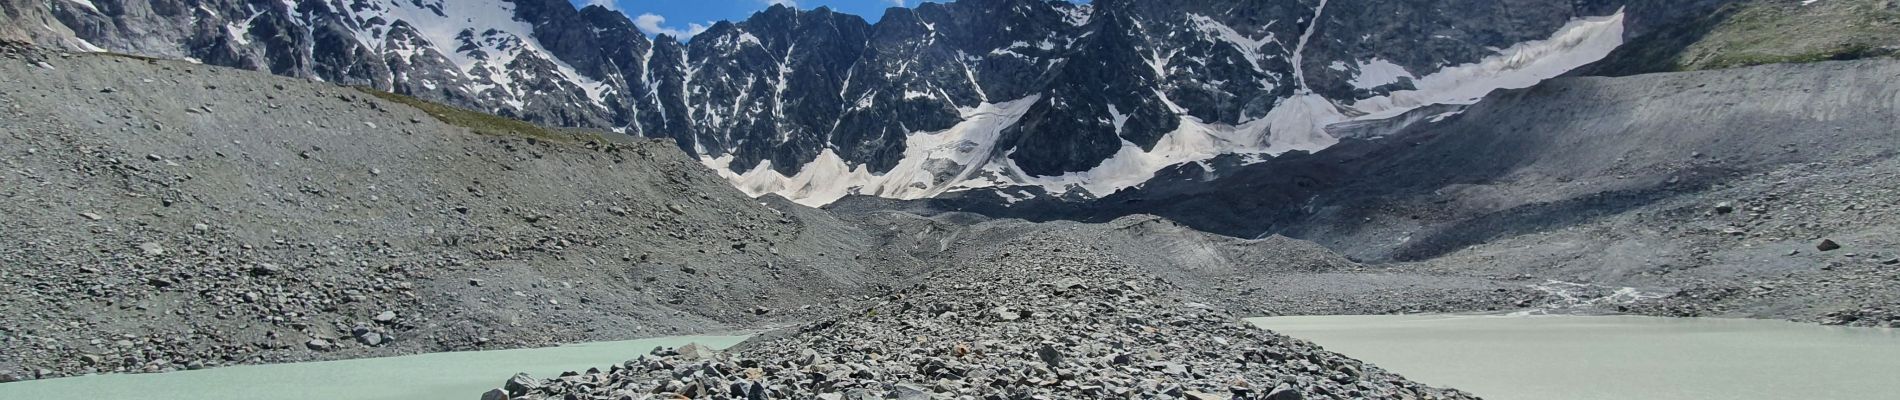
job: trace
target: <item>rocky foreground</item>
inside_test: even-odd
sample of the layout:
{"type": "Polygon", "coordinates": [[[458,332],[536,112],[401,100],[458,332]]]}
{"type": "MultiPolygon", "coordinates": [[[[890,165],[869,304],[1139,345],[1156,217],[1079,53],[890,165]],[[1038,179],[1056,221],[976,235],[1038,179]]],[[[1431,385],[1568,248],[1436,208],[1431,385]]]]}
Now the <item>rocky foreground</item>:
{"type": "Polygon", "coordinates": [[[1055,235],[1036,235],[953,268],[941,268],[918,284],[892,292],[872,307],[755,338],[723,353],[694,345],[651,353],[609,368],[542,381],[519,375],[481,399],[751,399],[774,398],[860,399],[1025,399],[1096,398],[1201,399],[1457,399],[1474,397],[1459,391],[1427,387],[1304,342],[1254,327],[1222,309],[1175,295],[1186,292],[1134,267],[1112,262],[1095,247],[1055,235]]]}

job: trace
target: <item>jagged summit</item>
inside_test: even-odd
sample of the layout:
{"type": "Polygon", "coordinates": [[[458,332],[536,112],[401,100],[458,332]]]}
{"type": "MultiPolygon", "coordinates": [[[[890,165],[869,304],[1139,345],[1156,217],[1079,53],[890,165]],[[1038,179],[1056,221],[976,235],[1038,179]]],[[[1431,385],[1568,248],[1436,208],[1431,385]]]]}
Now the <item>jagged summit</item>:
{"type": "Polygon", "coordinates": [[[132,1],[12,1],[9,16],[42,43],[175,58],[377,88],[556,126],[603,128],[634,135],[669,138],[754,196],[772,192],[816,206],[850,194],[917,199],[970,188],[1023,185],[1056,195],[1099,197],[1146,180],[1165,167],[1233,154],[1251,162],[1289,151],[1315,151],[1337,142],[1323,127],[1332,123],[1389,117],[1426,104],[1471,102],[1494,88],[1523,87],[1602,57],[1623,42],[1621,1],[1462,1],[1439,4],[1381,1],[1342,3],[1306,0],[1101,1],[1090,4],[1034,0],[972,0],[889,9],[876,23],[828,9],[766,8],[741,21],[720,21],[687,42],[665,34],[650,39],[618,11],[555,0],[309,0],[277,3],[228,0],[132,1]]]}

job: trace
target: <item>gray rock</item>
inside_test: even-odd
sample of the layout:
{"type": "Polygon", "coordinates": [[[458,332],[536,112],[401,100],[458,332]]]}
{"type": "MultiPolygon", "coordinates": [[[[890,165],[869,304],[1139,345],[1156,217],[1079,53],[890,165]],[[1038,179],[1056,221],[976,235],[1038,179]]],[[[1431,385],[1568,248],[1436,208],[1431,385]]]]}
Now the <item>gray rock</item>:
{"type": "Polygon", "coordinates": [[[500,389],[491,389],[481,395],[480,400],[510,400],[510,397],[507,393],[500,389]]]}
{"type": "Polygon", "coordinates": [[[380,346],[386,342],[386,338],[378,332],[368,332],[361,335],[357,335],[356,338],[358,342],[368,346],[380,346]]]}
{"type": "Polygon", "coordinates": [[[320,351],[325,351],[332,348],[333,344],[327,340],[319,338],[306,342],[306,347],[311,350],[320,351]]]}
{"type": "Polygon", "coordinates": [[[898,384],[887,398],[898,400],[930,400],[931,397],[928,391],[916,386],[908,384],[898,384]]]}
{"type": "Polygon", "coordinates": [[[1728,202],[1720,202],[1715,205],[1714,210],[1716,212],[1722,214],[1732,213],[1735,209],[1732,203],[1728,202]]]}
{"type": "Polygon", "coordinates": [[[1185,398],[1192,400],[1227,400],[1232,397],[1224,394],[1200,392],[1198,391],[1189,391],[1185,393],[1185,398]]]}
{"type": "Polygon", "coordinates": [[[165,248],[154,242],[147,242],[139,245],[139,247],[145,255],[152,256],[160,256],[165,254],[166,252],[165,248]]]}
{"type": "Polygon", "coordinates": [[[1014,321],[1023,318],[1022,312],[1006,307],[996,307],[989,313],[996,319],[1002,321],[1014,321]]]}
{"type": "Polygon", "coordinates": [[[282,268],[274,264],[268,263],[260,263],[255,265],[250,269],[250,273],[255,276],[268,276],[281,274],[283,272],[282,268]]]}
{"type": "Polygon", "coordinates": [[[83,212],[79,214],[79,215],[90,220],[94,220],[95,221],[104,219],[101,215],[95,213],[87,212],[83,212]]]}
{"type": "Polygon", "coordinates": [[[393,311],[387,311],[387,310],[378,314],[372,318],[374,322],[383,323],[391,323],[397,318],[397,314],[393,311]]]}
{"type": "Polygon", "coordinates": [[[1061,352],[1052,345],[1048,344],[1044,344],[1036,350],[1037,357],[1046,364],[1053,368],[1058,368],[1062,366],[1064,358],[1061,352]]]}
{"type": "Polygon", "coordinates": [[[1283,383],[1267,394],[1263,399],[1266,400],[1303,400],[1303,395],[1295,388],[1292,385],[1283,383]]]}
{"type": "Polygon", "coordinates": [[[1085,282],[1081,279],[1077,277],[1064,277],[1066,278],[1059,279],[1050,284],[1056,291],[1061,292],[1083,288],[1085,287],[1085,282]]]}
{"type": "Polygon", "coordinates": [[[1831,251],[1843,248],[1840,244],[1830,239],[1823,239],[1816,244],[1816,248],[1821,251],[1831,251]]]}
{"type": "Polygon", "coordinates": [[[16,382],[22,379],[12,371],[8,371],[0,370],[0,383],[5,383],[16,382]]]}
{"type": "Polygon", "coordinates": [[[690,343],[676,349],[675,352],[679,354],[679,359],[687,361],[693,361],[706,360],[714,358],[717,352],[711,348],[697,343],[690,343]]]}
{"type": "Polygon", "coordinates": [[[518,373],[506,381],[502,389],[505,390],[507,395],[511,397],[520,397],[526,395],[531,391],[542,387],[541,383],[526,373],[518,373]]]}

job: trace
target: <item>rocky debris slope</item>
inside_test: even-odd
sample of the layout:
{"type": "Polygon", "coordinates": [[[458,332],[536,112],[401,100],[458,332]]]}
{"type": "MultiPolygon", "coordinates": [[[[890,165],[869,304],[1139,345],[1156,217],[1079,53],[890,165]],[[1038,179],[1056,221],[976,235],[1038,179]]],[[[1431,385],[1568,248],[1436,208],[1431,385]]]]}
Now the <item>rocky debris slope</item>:
{"type": "MultiPolygon", "coordinates": [[[[455,126],[483,121],[444,107],[428,112],[350,88],[210,66],[103,54],[64,54],[8,45],[0,48],[0,216],[0,336],[0,369],[31,378],[102,372],[153,372],[237,364],[532,346],[754,327],[820,313],[862,288],[880,286],[857,254],[871,250],[849,226],[814,226],[808,213],[783,213],[745,196],[663,141],[617,140],[510,126],[455,126]]],[[[916,263],[901,257],[881,257],[885,266],[916,263]]]]}
{"type": "Polygon", "coordinates": [[[750,340],[723,354],[693,345],[655,352],[608,368],[538,382],[518,376],[483,399],[666,398],[752,399],[771,398],[861,399],[1008,398],[1342,399],[1359,398],[1457,399],[1474,397],[1456,391],[1426,387],[1302,341],[1255,328],[1228,311],[1176,295],[1183,292],[1139,268],[1110,261],[1116,257],[1100,248],[1059,235],[1036,234],[936,271],[913,285],[882,296],[875,305],[750,340]]]}
{"type": "MultiPolygon", "coordinates": [[[[1687,256],[1664,254],[1657,267],[1639,270],[1675,287],[1657,302],[1634,305],[1630,311],[1665,316],[1783,315],[1792,319],[1834,325],[1900,327],[1900,264],[1900,201],[1900,159],[1890,158],[1872,163],[1816,163],[1791,166],[1734,183],[1706,197],[1704,202],[1672,202],[1667,212],[1688,217],[1666,233],[1676,237],[1687,256]]],[[[1606,222],[1590,229],[1612,231],[1630,225],[1626,222],[1606,222]]],[[[1636,236],[1630,240],[1645,240],[1639,235],[1604,235],[1610,237],[1636,236]]]]}
{"type": "Polygon", "coordinates": [[[1497,93],[1468,109],[1378,140],[1351,140],[1317,153],[1288,155],[1238,169],[1214,171],[1186,165],[1140,187],[1080,206],[1031,200],[996,208],[984,199],[941,198],[896,206],[913,211],[961,210],[1002,217],[1107,221],[1129,214],[1156,214],[1201,229],[1247,238],[1281,235],[1314,241],[1357,260],[1426,275],[1460,275],[1533,284],[1555,281],[1641,291],[1645,297],[1674,297],[1679,314],[1824,320],[1828,314],[1890,309],[1890,274],[1879,266],[1880,257],[1899,252],[1882,234],[1900,225],[1891,211],[1900,199],[1891,189],[1900,145],[1893,127],[1900,123],[1900,61],[1858,60],[1618,77],[1563,78],[1527,89],[1497,93]],[[1751,291],[1789,277],[1821,289],[1721,300],[1697,291],[1751,291]],[[1814,244],[1828,237],[1853,250],[1820,252],[1814,244]]]}

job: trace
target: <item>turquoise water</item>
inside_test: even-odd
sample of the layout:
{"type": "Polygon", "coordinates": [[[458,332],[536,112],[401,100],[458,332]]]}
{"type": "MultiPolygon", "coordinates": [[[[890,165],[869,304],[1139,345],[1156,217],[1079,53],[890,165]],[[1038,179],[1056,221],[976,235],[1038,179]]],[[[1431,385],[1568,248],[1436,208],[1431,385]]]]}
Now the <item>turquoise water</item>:
{"type": "Polygon", "coordinates": [[[407,356],[337,361],[231,367],[169,373],[101,375],[0,384],[0,399],[45,400],[191,399],[196,400],[319,400],[474,400],[487,390],[499,387],[508,377],[523,371],[540,378],[554,377],[565,371],[583,371],[589,368],[607,368],[651,351],[656,346],[676,347],[695,342],[718,348],[728,347],[744,340],[747,336],[683,336],[626,341],[593,343],[548,348],[470,352],[437,353],[407,356]]]}
{"type": "MultiPolygon", "coordinates": [[[[1255,324],[1315,343],[1431,385],[1454,387],[1496,400],[1647,399],[1900,399],[1900,332],[1887,329],[1844,328],[1759,320],[1546,316],[1529,317],[1416,315],[1412,316],[1347,316],[1255,318],[1255,324]]],[[[533,349],[446,353],[372,359],[234,367],[156,374],[104,375],[0,384],[0,399],[60,400],[175,399],[472,400],[519,371],[543,377],[620,363],[660,346],[675,347],[693,342],[724,348],[743,340],[746,336],[687,336],[533,349]]]]}
{"type": "Polygon", "coordinates": [[[1425,384],[1456,388],[1493,400],[1672,399],[1900,399],[1900,330],[1830,327],[1781,321],[1639,317],[1412,315],[1408,316],[1339,316],[1255,318],[1253,324],[1316,343],[1332,351],[1372,363],[1425,384]]]}

